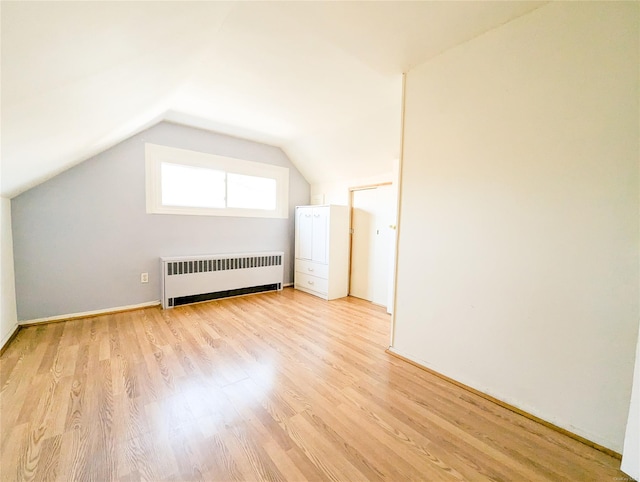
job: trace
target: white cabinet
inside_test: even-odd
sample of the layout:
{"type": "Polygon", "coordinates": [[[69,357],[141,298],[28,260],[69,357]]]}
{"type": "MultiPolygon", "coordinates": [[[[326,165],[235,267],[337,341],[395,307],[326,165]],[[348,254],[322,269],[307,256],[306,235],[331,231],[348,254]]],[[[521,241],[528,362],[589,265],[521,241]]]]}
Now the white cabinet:
{"type": "Polygon", "coordinates": [[[295,288],[329,300],[346,296],[348,292],[349,260],[349,218],[347,206],[326,205],[322,206],[296,206],[295,235],[295,288]]]}
{"type": "Polygon", "coordinates": [[[312,208],[297,207],[296,212],[295,227],[296,231],[295,238],[295,257],[303,259],[312,259],[313,232],[312,228],[313,212],[312,208]]]}
{"type": "Polygon", "coordinates": [[[312,238],[311,253],[312,251],[311,261],[326,264],[328,257],[327,251],[328,247],[328,242],[327,238],[328,234],[329,211],[330,207],[321,207],[319,208],[312,208],[312,238]]]}

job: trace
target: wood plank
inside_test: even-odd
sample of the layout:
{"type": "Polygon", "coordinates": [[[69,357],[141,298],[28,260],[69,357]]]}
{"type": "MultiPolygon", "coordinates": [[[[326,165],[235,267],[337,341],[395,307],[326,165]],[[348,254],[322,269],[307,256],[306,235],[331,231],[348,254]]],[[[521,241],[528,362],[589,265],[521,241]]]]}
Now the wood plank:
{"type": "Polygon", "coordinates": [[[383,309],[361,300],[346,298],[329,302],[291,289],[164,310],[156,307],[21,329],[0,357],[1,477],[19,480],[415,480],[611,480],[625,477],[616,459],[386,353],[391,321],[383,309]]]}

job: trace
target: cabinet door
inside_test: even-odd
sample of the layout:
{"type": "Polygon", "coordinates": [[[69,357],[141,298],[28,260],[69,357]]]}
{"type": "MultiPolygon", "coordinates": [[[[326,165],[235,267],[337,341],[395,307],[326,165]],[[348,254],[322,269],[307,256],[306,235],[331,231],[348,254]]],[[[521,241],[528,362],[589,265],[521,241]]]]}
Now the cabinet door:
{"type": "Polygon", "coordinates": [[[326,264],[328,259],[327,252],[328,245],[327,241],[328,233],[329,209],[328,207],[320,207],[316,208],[313,208],[312,225],[312,248],[311,259],[316,262],[326,264]]]}
{"type": "Polygon", "coordinates": [[[296,207],[295,243],[295,257],[302,259],[312,259],[313,229],[313,209],[305,207],[296,207]]]}

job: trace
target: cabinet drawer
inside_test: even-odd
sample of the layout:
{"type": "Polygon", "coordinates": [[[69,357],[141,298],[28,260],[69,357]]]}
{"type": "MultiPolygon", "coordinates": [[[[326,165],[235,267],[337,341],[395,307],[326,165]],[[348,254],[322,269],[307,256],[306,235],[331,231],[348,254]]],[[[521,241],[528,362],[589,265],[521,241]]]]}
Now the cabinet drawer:
{"type": "Polygon", "coordinates": [[[328,294],[328,280],[314,276],[309,275],[305,273],[299,272],[295,272],[295,287],[301,289],[306,290],[310,290],[322,294],[328,294]]]}
{"type": "Polygon", "coordinates": [[[295,272],[300,273],[307,274],[312,276],[321,278],[328,279],[328,265],[316,263],[308,260],[296,259],[295,262],[295,272]]]}

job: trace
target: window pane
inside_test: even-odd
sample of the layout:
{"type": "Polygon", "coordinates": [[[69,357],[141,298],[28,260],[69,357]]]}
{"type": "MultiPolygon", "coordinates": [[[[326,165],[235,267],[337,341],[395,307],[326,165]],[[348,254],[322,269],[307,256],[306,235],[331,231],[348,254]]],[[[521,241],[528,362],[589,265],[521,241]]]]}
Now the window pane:
{"type": "Polygon", "coordinates": [[[264,210],[276,210],[276,179],[229,173],[227,175],[227,185],[228,193],[227,206],[231,208],[257,209],[264,210]]]}
{"type": "Polygon", "coordinates": [[[225,171],[162,162],[161,166],[162,205],[169,206],[180,206],[214,208],[225,208],[225,171]]]}

